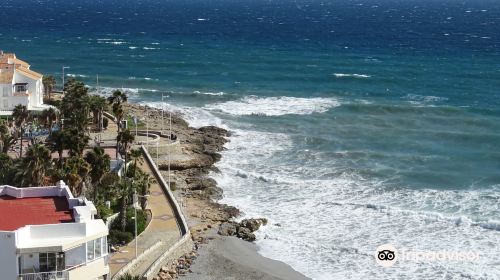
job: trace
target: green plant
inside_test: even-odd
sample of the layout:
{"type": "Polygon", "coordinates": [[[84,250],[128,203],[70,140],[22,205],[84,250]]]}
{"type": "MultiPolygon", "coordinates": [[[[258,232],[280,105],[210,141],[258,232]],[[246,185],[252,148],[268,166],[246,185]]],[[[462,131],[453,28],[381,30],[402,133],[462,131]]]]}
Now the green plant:
{"type": "Polygon", "coordinates": [[[118,277],[117,280],[141,280],[141,277],[137,275],[132,275],[128,273],[125,273],[125,274],[118,277]]]}
{"type": "Polygon", "coordinates": [[[126,244],[132,241],[134,237],[132,233],[118,230],[111,229],[110,232],[108,239],[110,244],[126,244]]]}

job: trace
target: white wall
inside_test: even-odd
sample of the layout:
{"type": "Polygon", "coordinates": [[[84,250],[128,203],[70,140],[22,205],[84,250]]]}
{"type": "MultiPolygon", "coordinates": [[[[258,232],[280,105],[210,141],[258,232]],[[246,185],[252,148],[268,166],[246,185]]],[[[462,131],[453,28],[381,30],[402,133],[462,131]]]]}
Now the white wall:
{"type": "Polygon", "coordinates": [[[13,232],[0,231],[0,270],[2,279],[16,279],[17,273],[17,262],[15,240],[16,240],[15,235],[13,232]]]}

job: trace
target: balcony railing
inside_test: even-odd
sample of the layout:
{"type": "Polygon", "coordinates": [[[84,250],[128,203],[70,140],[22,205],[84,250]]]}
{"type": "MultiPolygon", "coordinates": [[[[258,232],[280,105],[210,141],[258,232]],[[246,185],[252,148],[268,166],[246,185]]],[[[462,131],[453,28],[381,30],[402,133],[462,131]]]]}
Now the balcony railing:
{"type": "Polygon", "coordinates": [[[69,280],[69,272],[67,271],[59,271],[57,272],[49,272],[31,273],[23,274],[19,275],[18,280],[69,280]]]}

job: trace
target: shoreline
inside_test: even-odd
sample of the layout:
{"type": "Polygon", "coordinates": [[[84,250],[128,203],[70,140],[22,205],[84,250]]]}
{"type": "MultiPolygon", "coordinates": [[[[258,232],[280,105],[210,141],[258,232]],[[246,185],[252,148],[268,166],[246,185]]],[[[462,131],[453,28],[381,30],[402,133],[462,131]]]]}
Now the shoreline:
{"type": "MultiPolygon", "coordinates": [[[[209,176],[211,172],[221,173],[214,165],[222,157],[220,153],[225,149],[224,144],[229,142],[230,132],[224,129],[213,126],[194,128],[189,125],[180,114],[172,112],[172,131],[177,137],[180,143],[179,147],[172,149],[170,158],[171,182],[175,188],[173,192],[183,211],[192,235],[193,242],[199,256],[181,275],[186,279],[267,279],[271,280],[286,279],[309,279],[285,263],[267,258],[259,254],[255,244],[234,237],[218,235],[218,229],[220,225],[234,225],[233,219],[243,214],[240,210],[232,206],[217,203],[223,196],[223,191],[214,179],[209,176]]],[[[148,106],[148,125],[150,130],[161,130],[162,122],[162,110],[148,106]]],[[[137,115],[140,121],[145,119],[146,114],[145,105],[130,102],[124,105],[128,116],[137,115]]],[[[164,179],[168,182],[168,157],[166,153],[158,152],[159,160],[157,164],[164,179]]],[[[163,114],[165,126],[168,126],[169,111],[165,110],[163,114]]],[[[167,266],[175,266],[176,262],[167,264],[167,266]]],[[[155,152],[155,146],[149,150],[155,152]]]]}

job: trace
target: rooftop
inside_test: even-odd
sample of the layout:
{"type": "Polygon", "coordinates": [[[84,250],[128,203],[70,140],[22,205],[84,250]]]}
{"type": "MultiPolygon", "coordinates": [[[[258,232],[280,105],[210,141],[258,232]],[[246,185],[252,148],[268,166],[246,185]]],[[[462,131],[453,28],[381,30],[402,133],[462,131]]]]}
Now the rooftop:
{"type": "Polygon", "coordinates": [[[37,197],[17,198],[7,195],[2,195],[0,198],[0,231],[14,231],[22,227],[29,225],[57,224],[62,223],[69,223],[74,222],[74,218],[66,197],[49,196],[45,197],[37,197]]]}

